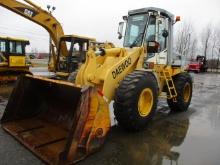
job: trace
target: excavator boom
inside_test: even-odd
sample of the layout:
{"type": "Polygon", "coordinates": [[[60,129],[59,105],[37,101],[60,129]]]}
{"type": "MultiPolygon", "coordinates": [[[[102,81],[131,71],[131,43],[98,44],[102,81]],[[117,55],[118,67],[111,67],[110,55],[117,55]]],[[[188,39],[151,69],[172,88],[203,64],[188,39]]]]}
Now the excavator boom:
{"type": "MultiPolygon", "coordinates": [[[[60,38],[64,35],[64,32],[62,27],[58,20],[45,10],[38,6],[32,2],[28,0],[24,0],[25,3],[20,2],[16,0],[0,0],[0,6],[1,6],[8,9],[9,10],[16,13],[25,18],[41,26],[46,30],[47,30],[50,35],[56,49],[58,49],[59,43],[60,38]]],[[[62,55],[67,55],[67,49],[65,44],[63,44],[61,50],[63,51],[62,55]]],[[[56,56],[55,52],[57,51],[53,50],[52,51],[52,55],[53,59],[52,63],[55,64],[56,64],[56,56]]],[[[53,49],[53,46],[51,46],[52,48],[53,49]]]]}

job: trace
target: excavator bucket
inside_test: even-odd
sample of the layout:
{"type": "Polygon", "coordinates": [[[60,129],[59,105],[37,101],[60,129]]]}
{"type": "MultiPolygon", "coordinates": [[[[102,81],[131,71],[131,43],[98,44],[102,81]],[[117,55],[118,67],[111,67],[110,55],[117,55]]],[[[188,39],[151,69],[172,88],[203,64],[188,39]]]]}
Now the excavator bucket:
{"type": "Polygon", "coordinates": [[[110,126],[110,119],[109,115],[108,104],[94,87],[80,88],[71,83],[28,75],[24,76],[20,77],[11,95],[1,121],[3,129],[13,136],[21,143],[29,149],[40,158],[48,164],[72,164],[81,160],[98,149],[103,143],[110,126]]]}

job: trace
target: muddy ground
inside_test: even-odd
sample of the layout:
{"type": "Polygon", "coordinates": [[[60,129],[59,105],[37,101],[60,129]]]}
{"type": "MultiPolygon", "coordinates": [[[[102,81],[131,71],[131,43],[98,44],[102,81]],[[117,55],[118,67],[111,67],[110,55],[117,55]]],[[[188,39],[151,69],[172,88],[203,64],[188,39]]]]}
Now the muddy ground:
{"type": "MultiPolygon", "coordinates": [[[[220,75],[207,73],[205,74],[194,74],[194,89],[192,101],[188,112],[171,114],[165,100],[160,100],[158,104],[158,110],[155,118],[144,131],[137,133],[128,133],[120,129],[117,125],[112,127],[105,144],[100,151],[90,156],[85,160],[79,163],[81,165],[89,164],[94,165],[98,164],[105,165],[131,165],[135,164],[142,165],[168,165],[172,164],[185,165],[220,165],[220,75]]],[[[40,160],[27,150],[10,136],[1,129],[0,130],[0,164],[5,165],[17,164],[20,165],[39,165],[43,164],[40,160]]],[[[7,99],[13,87],[13,83],[9,85],[4,85],[0,87],[0,116],[1,116],[7,103],[7,99]]]]}

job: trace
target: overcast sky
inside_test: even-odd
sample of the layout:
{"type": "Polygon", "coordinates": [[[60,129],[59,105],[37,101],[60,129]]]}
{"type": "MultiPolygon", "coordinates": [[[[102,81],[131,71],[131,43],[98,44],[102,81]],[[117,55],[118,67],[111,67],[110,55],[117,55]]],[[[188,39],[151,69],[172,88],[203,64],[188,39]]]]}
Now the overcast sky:
{"type": "MultiPolygon", "coordinates": [[[[31,0],[45,9],[46,9],[47,4],[57,7],[53,14],[61,23],[64,29],[65,34],[77,34],[95,38],[99,41],[110,41],[120,46],[121,42],[117,38],[117,33],[118,23],[122,20],[122,16],[127,14],[128,10],[129,10],[153,6],[163,8],[169,11],[175,15],[181,16],[181,20],[193,22],[195,26],[196,31],[201,32],[205,26],[212,24],[214,26],[220,26],[220,0],[61,0],[31,0]]],[[[31,44],[31,48],[36,48],[40,51],[48,51],[48,33],[41,27],[1,7],[0,8],[0,35],[25,38],[30,40],[31,44]]],[[[181,23],[175,24],[176,28],[181,25],[181,23]]]]}

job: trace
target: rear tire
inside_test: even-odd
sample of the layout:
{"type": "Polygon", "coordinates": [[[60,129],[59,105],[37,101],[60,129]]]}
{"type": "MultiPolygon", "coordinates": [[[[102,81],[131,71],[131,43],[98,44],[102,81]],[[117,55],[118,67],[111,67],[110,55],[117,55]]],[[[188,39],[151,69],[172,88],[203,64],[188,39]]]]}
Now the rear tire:
{"type": "Polygon", "coordinates": [[[115,117],[119,124],[121,126],[127,130],[136,131],[143,129],[146,125],[153,117],[154,116],[157,105],[158,93],[158,89],[157,82],[153,74],[154,73],[143,71],[134,71],[126,76],[125,78],[120,84],[117,90],[115,95],[114,110],[115,117]]]}
{"type": "Polygon", "coordinates": [[[191,76],[187,73],[181,73],[173,77],[173,79],[177,94],[177,99],[176,97],[177,102],[174,102],[173,99],[167,99],[167,102],[172,112],[173,111],[186,111],[188,108],[190,104],[192,95],[192,80],[191,76]]]}

